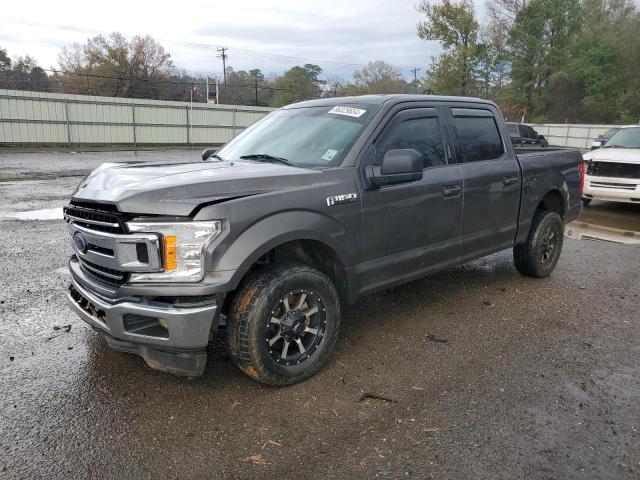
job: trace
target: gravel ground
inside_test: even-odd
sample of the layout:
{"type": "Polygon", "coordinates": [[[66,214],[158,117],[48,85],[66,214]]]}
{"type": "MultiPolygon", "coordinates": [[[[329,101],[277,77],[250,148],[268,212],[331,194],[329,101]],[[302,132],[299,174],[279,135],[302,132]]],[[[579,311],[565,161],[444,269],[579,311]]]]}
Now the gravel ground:
{"type": "Polygon", "coordinates": [[[200,162],[201,149],[151,150],[110,151],[78,152],[58,152],[49,150],[30,152],[13,152],[2,149],[0,153],[0,180],[45,179],[74,176],[85,175],[101,164],[107,162],[125,162],[123,163],[158,161],[193,162],[200,162]]]}
{"type": "MultiPolygon", "coordinates": [[[[290,478],[294,476],[332,478],[511,479],[640,479],[640,318],[637,312],[640,292],[639,246],[567,239],[562,259],[551,278],[536,281],[517,274],[508,251],[369,297],[345,309],[342,334],[332,360],[320,374],[302,384],[283,389],[260,386],[240,373],[226,356],[222,339],[213,343],[205,377],[190,381],[153,371],[138,357],[111,351],[99,337],[67,309],[62,298],[68,279],[65,263],[72,249],[62,220],[22,221],[0,218],[0,340],[0,478],[290,478]],[[358,399],[366,392],[390,399],[358,399]]],[[[80,178],[61,178],[50,181],[0,182],[0,213],[62,206],[80,178]]],[[[640,217],[640,210],[623,213],[626,222],[640,217]]]]}

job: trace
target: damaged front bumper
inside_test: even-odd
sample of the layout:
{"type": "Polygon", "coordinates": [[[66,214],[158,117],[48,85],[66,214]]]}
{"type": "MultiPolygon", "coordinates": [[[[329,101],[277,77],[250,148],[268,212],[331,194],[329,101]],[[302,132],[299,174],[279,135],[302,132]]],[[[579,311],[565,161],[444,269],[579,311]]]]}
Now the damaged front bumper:
{"type": "Polygon", "coordinates": [[[206,349],[218,306],[213,298],[201,303],[186,305],[161,301],[145,301],[135,298],[112,300],[96,294],[81,285],[72,274],[72,282],[67,293],[68,303],[72,310],[95,330],[102,334],[112,349],[139,354],[150,367],[177,375],[196,376],[201,375],[204,371],[207,356],[206,349]]]}

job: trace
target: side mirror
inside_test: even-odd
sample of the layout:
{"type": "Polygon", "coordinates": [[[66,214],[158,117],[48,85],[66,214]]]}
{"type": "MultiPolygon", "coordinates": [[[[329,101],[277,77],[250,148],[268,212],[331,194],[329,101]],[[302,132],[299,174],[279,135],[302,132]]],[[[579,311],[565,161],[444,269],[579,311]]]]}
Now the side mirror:
{"type": "Polygon", "coordinates": [[[367,176],[373,185],[378,186],[416,181],[422,179],[423,175],[423,162],[422,155],[414,149],[398,149],[387,151],[383,159],[381,166],[369,166],[367,169],[367,176]]]}
{"type": "Polygon", "coordinates": [[[214,148],[206,148],[202,153],[202,160],[205,161],[208,159],[218,151],[218,149],[214,148]]]}

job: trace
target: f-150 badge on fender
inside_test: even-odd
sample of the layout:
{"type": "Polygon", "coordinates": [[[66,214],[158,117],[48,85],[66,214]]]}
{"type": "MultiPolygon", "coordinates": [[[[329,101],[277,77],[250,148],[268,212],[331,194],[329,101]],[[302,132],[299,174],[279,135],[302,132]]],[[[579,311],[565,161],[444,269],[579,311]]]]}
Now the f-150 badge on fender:
{"type": "Polygon", "coordinates": [[[327,197],[326,201],[328,206],[332,206],[334,205],[357,201],[358,195],[357,193],[349,193],[347,194],[337,195],[335,196],[327,197]]]}

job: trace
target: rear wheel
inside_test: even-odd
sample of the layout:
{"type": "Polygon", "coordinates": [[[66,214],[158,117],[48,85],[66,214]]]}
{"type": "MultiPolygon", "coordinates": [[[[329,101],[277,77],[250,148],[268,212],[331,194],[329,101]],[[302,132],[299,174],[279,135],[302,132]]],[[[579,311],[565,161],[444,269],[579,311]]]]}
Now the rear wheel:
{"type": "Polygon", "coordinates": [[[549,211],[537,211],[534,217],[527,240],[523,243],[514,245],[514,262],[518,271],[524,275],[538,278],[545,277],[551,274],[559,259],[563,245],[564,223],[559,214],[549,211]]]}
{"type": "Polygon", "coordinates": [[[243,372],[257,381],[271,385],[280,386],[288,385],[302,381],[317,373],[327,360],[336,343],[340,321],[340,305],[335,287],[324,274],[305,265],[297,264],[267,265],[249,275],[240,287],[234,299],[231,309],[228,328],[228,342],[232,357],[243,372]]]}
{"type": "Polygon", "coordinates": [[[586,198],[582,198],[582,202],[584,207],[589,207],[592,201],[592,199],[586,198]]]}

